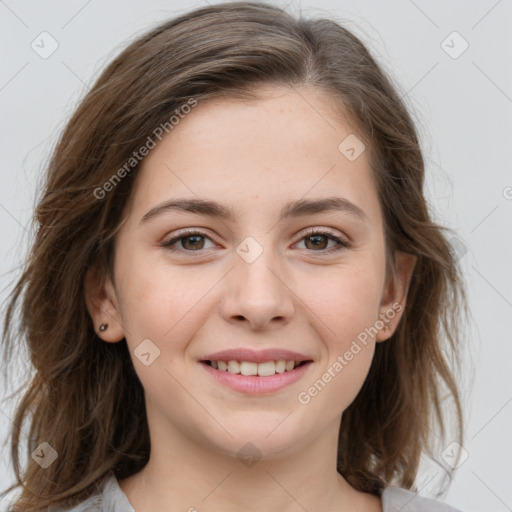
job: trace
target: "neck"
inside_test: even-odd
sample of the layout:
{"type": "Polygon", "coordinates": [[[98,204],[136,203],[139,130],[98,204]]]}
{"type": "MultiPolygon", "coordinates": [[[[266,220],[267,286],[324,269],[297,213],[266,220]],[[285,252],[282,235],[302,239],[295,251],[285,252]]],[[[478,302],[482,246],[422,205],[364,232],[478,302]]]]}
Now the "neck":
{"type": "Polygon", "coordinates": [[[382,512],[380,498],[357,491],[348,484],[336,470],[336,455],[337,439],[341,417],[313,439],[284,453],[261,454],[255,446],[240,442],[241,452],[236,455],[223,453],[214,447],[205,445],[166,424],[164,428],[150,428],[152,450],[148,463],[139,473],[119,481],[119,485],[137,512],[172,509],[193,512],[211,510],[222,510],[226,512],[249,511],[289,512],[301,510],[325,510],[382,512]]]}

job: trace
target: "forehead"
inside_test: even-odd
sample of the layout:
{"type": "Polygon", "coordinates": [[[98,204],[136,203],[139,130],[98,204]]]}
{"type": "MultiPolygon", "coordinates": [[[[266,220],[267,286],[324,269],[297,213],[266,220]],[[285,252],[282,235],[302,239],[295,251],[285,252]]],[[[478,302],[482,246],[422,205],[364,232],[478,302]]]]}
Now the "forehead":
{"type": "MultiPolygon", "coordinates": [[[[139,213],[156,203],[177,197],[197,196],[223,202],[234,209],[246,210],[250,199],[267,200],[277,206],[299,198],[341,195],[363,206],[369,217],[380,218],[379,204],[369,163],[369,151],[363,150],[357,158],[347,158],[345,141],[357,142],[357,129],[336,111],[332,99],[316,89],[266,88],[260,90],[260,98],[249,101],[231,100],[227,98],[211,100],[199,104],[183,117],[144,159],[139,170],[131,200],[132,208],[139,213]]],[[[355,149],[359,152],[363,146],[362,141],[355,149]]]]}

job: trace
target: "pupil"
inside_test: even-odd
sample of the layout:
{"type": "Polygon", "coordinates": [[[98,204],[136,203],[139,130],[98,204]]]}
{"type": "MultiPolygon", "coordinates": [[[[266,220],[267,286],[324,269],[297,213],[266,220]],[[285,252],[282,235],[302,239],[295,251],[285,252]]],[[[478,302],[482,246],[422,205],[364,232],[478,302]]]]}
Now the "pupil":
{"type": "Polygon", "coordinates": [[[315,236],[311,236],[307,237],[307,240],[317,240],[313,242],[314,247],[326,248],[325,247],[325,241],[326,237],[323,235],[313,235],[315,236]],[[319,242],[319,239],[324,239],[324,244],[320,247],[321,242],[319,242]]]}
{"type": "MultiPolygon", "coordinates": [[[[195,239],[197,243],[198,238],[200,242],[203,236],[197,235],[192,235],[185,237],[182,241],[182,245],[186,246],[185,245],[192,239],[195,239]]],[[[196,243],[191,245],[191,247],[186,247],[184,248],[188,248],[197,249],[199,246],[199,249],[203,247],[201,246],[196,243]]]]}

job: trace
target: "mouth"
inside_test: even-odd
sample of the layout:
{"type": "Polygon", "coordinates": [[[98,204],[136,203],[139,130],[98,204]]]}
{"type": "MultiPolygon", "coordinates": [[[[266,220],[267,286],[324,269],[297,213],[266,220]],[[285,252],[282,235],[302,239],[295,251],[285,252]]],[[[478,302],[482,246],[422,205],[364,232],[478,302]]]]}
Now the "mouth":
{"type": "Polygon", "coordinates": [[[199,362],[221,372],[226,372],[235,375],[269,377],[278,374],[288,373],[299,367],[312,362],[311,360],[298,361],[281,359],[280,360],[260,362],[231,360],[227,361],[204,360],[199,362]]]}
{"type": "Polygon", "coordinates": [[[200,365],[209,375],[214,383],[246,395],[267,395],[289,386],[301,379],[313,364],[312,360],[297,361],[291,360],[281,360],[257,362],[231,360],[227,361],[215,360],[200,360],[200,365]]]}

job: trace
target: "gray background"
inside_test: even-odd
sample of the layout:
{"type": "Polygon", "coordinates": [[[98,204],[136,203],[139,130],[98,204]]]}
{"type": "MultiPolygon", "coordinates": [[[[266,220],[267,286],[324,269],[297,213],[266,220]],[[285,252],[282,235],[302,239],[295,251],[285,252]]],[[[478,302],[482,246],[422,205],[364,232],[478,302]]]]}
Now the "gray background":
{"type": "MultiPolygon", "coordinates": [[[[512,203],[511,143],[512,93],[511,59],[512,7],[511,0],[459,2],[396,0],[389,2],[370,1],[296,0],[277,2],[291,12],[335,18],[360,36],[398,84],[418,123],[427,164],[427,193],[435,220],[455,230],[460,241],[456,242],[468,287],[474,324],[466,326],[467,362],[461,380],[466,408],[467,439],[464,447],[469,457],[458,468],[444,501],[464,511],[512,511],[512,395],[511,374],[512,346],[508,319],[512,313],[511,233],[512,203]]],[[[29,1],[0,0],[0,37],[3,50],[1,55],[0,94],[2,155],[0,200],[1,250],[0,300],[4,300],[26,249],[30,233],[29,224],[42,171],[58,135],[77,102],[107,62],[118,53],[126,42],[160,21],[196,7],[217,3],[155,0],[101,2],[97,0],[29,1]],[[44,60],[30,45],[42,44],[40,34],[46,30],[58,44],[56,51],[44,60]]],[[[3,491],[12,480],[8,464],[7,430],[12,423],[12,400],[0,402],[0,437],[2,443],[0,487],[3,491]]],[[[433,497],[442,469],[425,461],[417,481],[421,495],[433,497]]],[[[20,365],[20,375],[27,376],[29,370],[20,365]]],[[[50,49],[50,39],[45,39],[45,49],[50,49]]]]}

